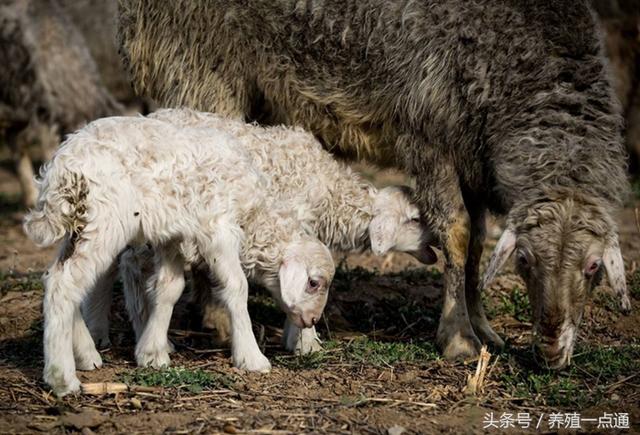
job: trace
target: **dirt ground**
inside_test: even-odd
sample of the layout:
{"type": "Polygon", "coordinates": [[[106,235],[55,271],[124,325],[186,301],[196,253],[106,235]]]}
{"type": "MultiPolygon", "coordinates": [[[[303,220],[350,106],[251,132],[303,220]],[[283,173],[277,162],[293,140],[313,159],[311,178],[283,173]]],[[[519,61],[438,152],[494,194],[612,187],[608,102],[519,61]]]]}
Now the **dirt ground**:
{"type": "MultiPolygon", "coordinates": [[[[258,434],[319,433],[442,433],[523,432],[530,417],[530,431],[567,432],[574,412],[581,416],[580,432],[608,432],[607,423],[625,426],[625,412],[630,426],[624,433],[640,433],[640,271],[640,239],[634,210],[638,200],[619,214],[620,231],[634,310],[630,316],[619,316],[610,288],[599,286],[586,310],[572,367],[558,373],[537,367],[531,354],[527,299],[521,282],[510,270],[499,277],[487,293],[485,304],[494,326],[507,342],[506,349],[490,356],[483,387],[474,394],[467,385],[479,362],[452,363],[441,360],[434,345],[443,282],[439,266],[426,268],[400,253],[383,259],[364,254],[342,258],[321,329],[325,351],[306,357],[289,356],[280,346],[283,316],[262,292],[255,293],[249,302],[256,333],[274,367],[270,374],[250,374],[231,368],[229,350],[216,344],[211,333],[198,327],[198,317],[186,294],[175,313],[170,335],[177,348],[172,357],[172,369],[161,372],[136,369],[133,353],[133,335],[125,316],[121,295],[117,290],[112,313],[111,347],[101,352],[106,366],[91,372],[78,372],[83,383],[116,382],[128,385],[128,391],[104,395],[81,394],[57,400],[42,382],[42,288],[39,277],[56,250],[39,250],[24,237],[20,226],[22,215],[16,183],[4,165],[0,169],[0,403],[0,433],[254,433],[258,434]],[[483,428],[494,420],[497,427],[483,428]]],[[[487,244],[488,251],[495,243],[495,235],[487,244]]]]}

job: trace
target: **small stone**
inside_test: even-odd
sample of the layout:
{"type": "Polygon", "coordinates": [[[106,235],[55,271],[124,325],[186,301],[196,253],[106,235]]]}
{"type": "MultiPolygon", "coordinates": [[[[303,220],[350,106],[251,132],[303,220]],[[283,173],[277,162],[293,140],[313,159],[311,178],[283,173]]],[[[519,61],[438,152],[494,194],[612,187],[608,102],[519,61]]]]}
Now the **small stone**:
{"type": "Polygon", "coordinates": [[[611,396],[611,400],[614,401],[618,401],[620,400],[620,396],[618,394],[614,393],[611,396]]]}
{"type": "Polygon", "coordinates": [[[404,427],[398,425],[394,425],[388,429],[388,435],[400,435],[407,431],[406,430],[404,427]]]}
{"type": "Polygon", "coordinates": [[[224,425],[223,430],[225,433],[232,434],[237,434],[238,432],[237,428],[233,425],[228,423],[224,425]]]}
{"type": "Polygon", "coordinates": [[[134,397],[130,399],[130,403],[134,408],[138,409],[142,409],[143,406],[142,405],[141,401],[137,398],[134,397]]]}
{"type": "Polygon", "coordinates": [[[61,423],[65,426],[74,428],[77,430],[81,430],[86,427],[92,428],[100,425],[107,420],[107,417],[96,410],[91,408],[86,408],[77,413],[65,412],[60,418],[61,423]]]}

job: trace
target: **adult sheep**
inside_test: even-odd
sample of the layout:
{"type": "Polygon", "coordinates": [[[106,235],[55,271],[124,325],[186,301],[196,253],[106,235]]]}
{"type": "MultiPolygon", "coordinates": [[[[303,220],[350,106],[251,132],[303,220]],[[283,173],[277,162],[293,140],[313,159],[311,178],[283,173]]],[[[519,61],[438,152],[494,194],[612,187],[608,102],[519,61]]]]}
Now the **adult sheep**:
{"type": "Polygon", "coordinates": [[[13,154],[26,206],[33,206],[37,195],[31,159],[28,148],[31,142],[57,141],[56,136],[71,132],[90,120],[103,116],[120,113],[122,108],[105,88],[83,37],[56,0],[0,0],[0,140],[5,139],[13,154]]]}
{"type": "Polygon", "coordinates": [[[592,15],[585,1],[567,0],[436,0],[388,2],[381,0],[228,0],[156,2],[151,0],[120,0],[119,30],[121,49],[137,90],[164,105],[181,106],[272,122],[304,125],[335,153],[400,167],[416,178],[418,204],[444,255],[444,304],[436,339],[448,359],[476,355],[482,342],[503,345],[486,320],[482,305],[479,266],[486,210],[507,214],[507,226],[496,248],[483,283],[487,284],[514,251],[532,302],[533,327],[538,349],[550,367],[560,368],[569,363],[587,295],[606,270],[625,311],[630,308],[615,224],[611,214],[628,190],[620,118],[607,76],[592,15]]]}

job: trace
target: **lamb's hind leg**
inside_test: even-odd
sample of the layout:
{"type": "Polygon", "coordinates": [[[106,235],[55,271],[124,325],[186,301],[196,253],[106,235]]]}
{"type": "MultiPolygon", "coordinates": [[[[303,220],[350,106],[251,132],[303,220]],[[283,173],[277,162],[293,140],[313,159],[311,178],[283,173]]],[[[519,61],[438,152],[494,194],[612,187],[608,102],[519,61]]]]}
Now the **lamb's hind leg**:
{"type": "Polygon", "coordinates": [[[170,365],[169,351],[171,347],[167,336],[173,309],[184,289],[184,261],[179,254],[177,247],[171,246],[156,249],[156,272],[151,279],[155,284],[155,289],[150,291],[151,311],[143,332],[136,347],[136,358],[138,365],[145,367],[150,366],[156,368],[170,365]]]}
{"type": "Polygon", "coordinates": [[[107,270],[119,251],[105,241],[101,244],[91,239],[76,238],[65,242],[58,259],[46,273],[44,278],[45,294],[43,303],[44,325],[44,357],[45,363],[43,376],[46,383],[50,385],[56,394],[61,396],[78,390],[80,385],[75,373],[74,350],[80,351],[79,358],[88,365],[101,365],[100,357],[95,351],[95,347],[81,317],[79,308],[81,302],[88,291],[95,283],[99,276],[107,270]],[[81,344],[82,348],[77,347],[81,344]]]}
{"type": "Polygon", "coordinates": [[[83,302],[81,308],[82,314],[92,338],[98,348],[106,348],[110,346],[109,331],[109,318],[112,300],[113,286],[117,276],[117,272],[116,261],[107,271],[100,277],[91,291],[83,302]]]}
{"type": "Polygon", "coordinates": [[[487,319],[483,308],[482,295],[482,290],[479,278],[479,270],[486,230],[485,212],[483,208],[482,210],[469,207],[471,218],[471,232],[466,267],[465,291],[467,307],[473,328],[479,339],[484,343],[499,348],[504,347],[504,342],[492,329],[487,319]]]}

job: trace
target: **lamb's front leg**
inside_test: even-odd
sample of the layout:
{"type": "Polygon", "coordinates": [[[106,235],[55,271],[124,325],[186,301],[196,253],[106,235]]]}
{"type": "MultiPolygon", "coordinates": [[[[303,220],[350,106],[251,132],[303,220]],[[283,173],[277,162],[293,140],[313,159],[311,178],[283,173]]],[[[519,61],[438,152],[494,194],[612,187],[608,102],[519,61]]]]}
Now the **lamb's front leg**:
{"type": "Polygon", "coordinates": [[[159,248],[156,252],[156,272],[151,279],[155,284],[155,289],[150,292],[151,310],[149,317],[136,348],[136,359],[139,366],[150,366],[156,368],[169,365],[170,361],[169,354],[171,347],[167,336],[173,309],[184,289],[185,282],[184,277],[184,261],[177,251],[176,247],[170,248],[159,248]]]}
{"type": "Polygon", "coordinates": [[[283,330],[283,342],[284,346],[287,350],[297,354],[303,355],[322,350],[321,341],[317,334],[314,325],[310,328],[299,328],[287,318],[283,330]]]}
{"type": "Polygon", "coordinates": [[[271,367],[269,360],[262,354],[255,338],[247,306],[248,302],[248,284],[241,265],[236,249],[225,249],[216,257],[214,252],[205,256],[205,260],[220,283],[220,300],[226,305],[231,321],[231,337],[233,361],[236,367],[251,371],[264,372],[270,371],[271,367]]]}

